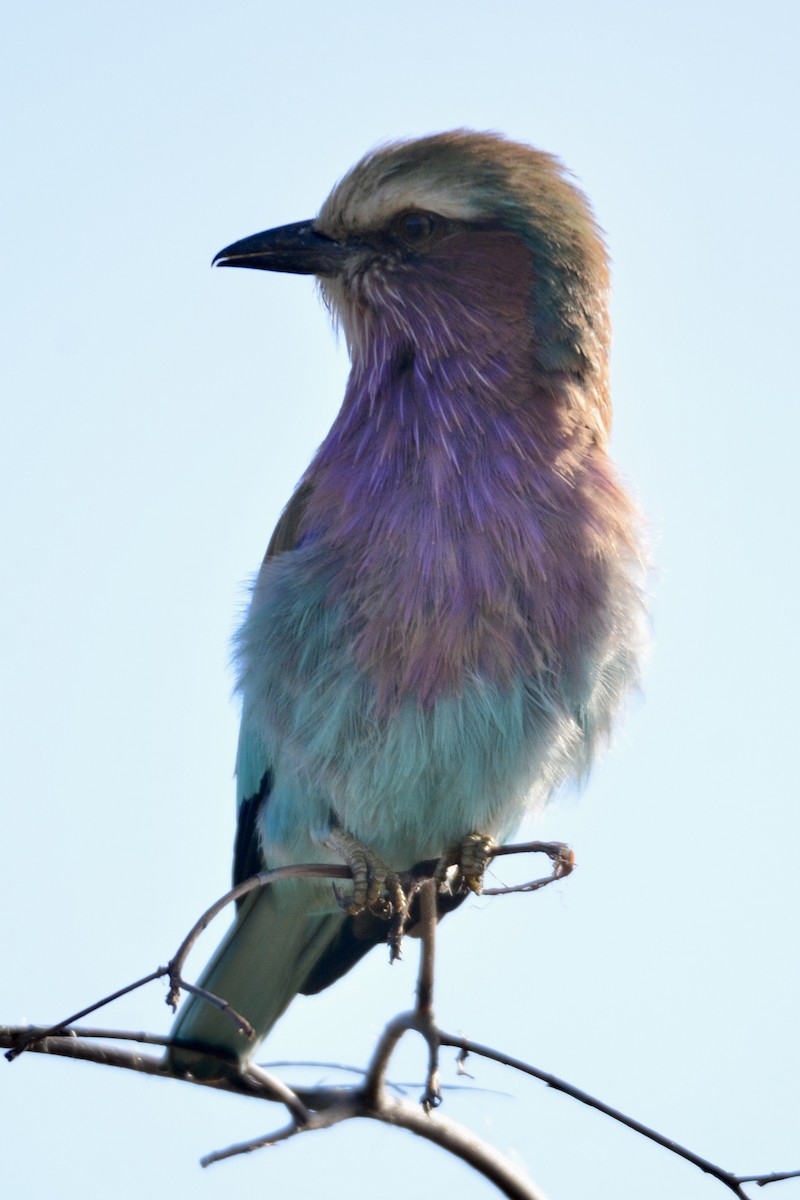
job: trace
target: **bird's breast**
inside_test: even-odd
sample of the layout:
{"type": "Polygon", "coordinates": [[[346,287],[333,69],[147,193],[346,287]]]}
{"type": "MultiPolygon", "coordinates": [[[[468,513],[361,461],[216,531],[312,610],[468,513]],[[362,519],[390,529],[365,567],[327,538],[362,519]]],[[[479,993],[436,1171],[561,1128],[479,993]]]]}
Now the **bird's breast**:
{"type": "Polygon", "coordinates": [[[543,801],[566,776],[582,774],[634,675],[639,598],[625,558],[628,509],[612,515],[617,496],[602,459],[595,474],[563,478],[527,458],[526,474],[503,444],[490,455],[478,451],[446,468],[442,456],[392,454],[383,468],[365,472],[351,456],[326,463],[306,485],[312,489],[294,547],[265,561],[238,643],[243,721],[263,743],[276,780],[268,811],[277,845],[302,811],[305,831],[334,815],[355,836],[378,849],[391,829],[391,863],[409,866],[474,828],[502,837],[513,829],[530,797],[543,801]]]}
{"type": "Polygon", "coordinates": [[[338,594],[333,567],[319,561],[319,548],[306,546],[268,562],[257,599],[240,633],[238,643],[244,724],[266,745],[275,781],[267,813],[267,843],[294,845],[293,839],[325,826],[331,814],[354,835],[401,868],[440,853],[445,846],[476,828],[503,838],[516,825],[532,790],[542,802],[563,770],[563,758],[577,737],[574,719],[539,684],[520,670],[504,682],[478,670],[459,673],[459,687],[447,687],[437,678],[437,692],[424,697],[423,686],[414,687],[413,671],[426,683],[420,657],[392,641],[377,669],[358,649],[358,635],[369,629],[348,594],[338,594]],[[392,662],[403,673],[403,690],[394,688],[389,701],[379,672],[392,662]]]}

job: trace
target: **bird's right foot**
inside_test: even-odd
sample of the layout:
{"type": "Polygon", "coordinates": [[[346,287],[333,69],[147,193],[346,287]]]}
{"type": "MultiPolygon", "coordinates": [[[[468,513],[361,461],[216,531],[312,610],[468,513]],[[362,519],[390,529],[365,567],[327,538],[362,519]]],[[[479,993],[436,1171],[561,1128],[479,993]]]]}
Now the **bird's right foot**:
{"type": "Polygon", "coordinates": [[[353,874],[353,892],[349,898],[339,898],[343,908],[350,916],[356,916],[365,910],[387,919],[406,913],[406,896],[398,875],[387,867],[377,855],[339,827],[334,827],[324,840],[324,844],[342,857],[353,874]]]}

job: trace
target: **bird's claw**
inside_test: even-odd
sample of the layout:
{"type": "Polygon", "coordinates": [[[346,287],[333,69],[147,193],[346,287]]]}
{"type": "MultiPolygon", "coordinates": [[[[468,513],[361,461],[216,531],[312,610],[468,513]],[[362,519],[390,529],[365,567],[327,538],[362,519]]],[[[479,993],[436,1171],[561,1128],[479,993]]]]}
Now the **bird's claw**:
{"type": "Polygon", "coordinates": [[[406,908],[406,897],[398,875],[392,871],[368,848],[340,828],[333,828],[323,843],[342,857],[351,870],[353,878],[353,892],[349,898],[336,896],[347,915],[355,916],[366,910],[387,920],[400,913],[404,913],[406,908]]]}
{"type": "Polygon", "coordinates": [[[492,837],[474,832],[465,836],[461,842],[449,847],[440,858],[433,875],[441,890],[450,890],[457,892],[467,890],[479,895],[482,890],[485,871],[494,853],[496,843],[492,837]],[[456,867],[455,879],[452,884],[448,878],[448,873],[451,867],[456,867]]]}

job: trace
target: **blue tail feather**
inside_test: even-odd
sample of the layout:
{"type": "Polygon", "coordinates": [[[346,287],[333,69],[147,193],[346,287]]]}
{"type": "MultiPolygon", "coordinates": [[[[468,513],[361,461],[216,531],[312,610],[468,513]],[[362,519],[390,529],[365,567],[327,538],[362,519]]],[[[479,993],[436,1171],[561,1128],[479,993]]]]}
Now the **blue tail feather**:
{"type": "Polygon", "coordinates": [[[216,1055],[230,1056],[235,1066],[251,1057],[255,1044],[264,1038],[302,986],[337,935],[345,919],[344,914],[320,910],[318,886],[297,881],[291,885],[291,902],[278,893],[280,886],[254,894],[243,903],[229,931],[198,981],[199,985],[224,1000],[249,1021],[256,1032],[255,1043],[240,1032],[232,1019],[207,1001],[191,994],[183,1003],[172,1031],[173,1046],[169,1054],[172,1066],[206,1079],[220,1073],[219,1061],[180,1047],[189,1045],[210,1047],[216,1055]],[[272,970],[264,970],[265,960],[272,965],[272,970]]]}

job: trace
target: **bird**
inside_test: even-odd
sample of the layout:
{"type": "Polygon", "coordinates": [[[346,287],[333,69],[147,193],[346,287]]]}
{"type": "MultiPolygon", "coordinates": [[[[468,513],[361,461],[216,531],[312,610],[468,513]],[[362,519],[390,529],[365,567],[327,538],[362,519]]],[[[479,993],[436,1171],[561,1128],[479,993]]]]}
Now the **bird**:
{"type": "MultiPolygon", "coordinates": [[[[487,856],[567,781],[582,782],[640,677],[646,625],[641,518],[610,457],[608,254],[590,204],[556,156],[497,134],[462,129],[384,144],[370,151],[336,183],[317,216],[241,239],[216,255],[215,265],[315,276],[325,304],[345,337],[351,367],[339,413],[277,522],[234,648],[242,711],[236,770],[238,811],[233,883],[266,868],[303,863],[361,863],[373,884],[344,904],[328,880],[292,879],[248,895],[198,983],[249,1020],[254,1038],[197,994],[182,1003],[170,1037],[173,1068],[202,1078],[242,1069],[293,998],[327,988],[387,934],[378,896],[382,879],[429,861],[462,863],[462,880],[477,891],[487,856]]],[[[457,905],[443,888],[441,913],[457,905]]]]}

